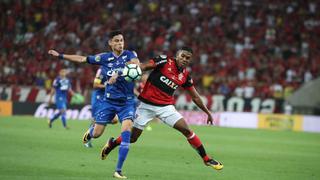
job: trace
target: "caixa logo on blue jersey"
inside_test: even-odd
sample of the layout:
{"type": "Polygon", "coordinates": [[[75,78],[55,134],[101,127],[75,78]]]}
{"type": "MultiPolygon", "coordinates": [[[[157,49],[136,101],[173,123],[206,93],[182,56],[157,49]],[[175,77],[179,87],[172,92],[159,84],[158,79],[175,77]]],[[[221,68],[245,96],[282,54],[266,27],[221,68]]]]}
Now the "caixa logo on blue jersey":
{"type": "Polygon", "coordinates": [[[166,77],[165,76],[161,76],[160,79],[161,81],[173,89],[175,89],[175,91],[178,87],[178,85],[177,85],[172,81],[166,77]]]}
{"type": "Polygon", "coordinates": [[[108,71],[107,72],[107,76],[111,76],[115,73],[122,72],[124,68],[114,68],[116,69],[112,69],[108,71]]]}

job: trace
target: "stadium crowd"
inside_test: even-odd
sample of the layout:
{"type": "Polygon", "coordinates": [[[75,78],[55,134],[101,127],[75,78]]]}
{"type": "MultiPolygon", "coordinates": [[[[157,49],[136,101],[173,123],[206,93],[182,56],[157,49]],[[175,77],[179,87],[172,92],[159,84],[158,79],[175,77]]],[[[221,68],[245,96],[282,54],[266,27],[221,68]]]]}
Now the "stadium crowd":
{"type": "Polygon", "coordinates": [[[208,0],[199,1],[179,0],[134,0],[130,1],[122,0],[113,1],[99,0],[72,0],[68,1],[58,0],[1,0],[0,5],[1,15],[0,38],[0,84],[33,85],[49,89],[59,69],[66,66],[70,69],[70,76],[76,91],[81,92],[91,88],[95,69],[85,65],[68,64],[64,61],[53,61],[47,54],[48,49],[53,48],[66,53],[76,53],[85,55],[97,53],[107,49],[107,32],[118,27],[124,31],[128,49],[138,52],[139,59],[143,62],[154,56],[162,53],[173,54],[177,48],[186,45],[191,45],[195,53],[194,60],[191,66],[193,79],[201,94],[222,94],[228,96],[235,95],[249,98],[255,96],[281,98],[286,97],[303,84],[303,83],[320,76],[320,20],[319,1],[313,0],[298,1],[286,0],[265,0],[261,1],[249,0],[212,1],[208,0]]]}

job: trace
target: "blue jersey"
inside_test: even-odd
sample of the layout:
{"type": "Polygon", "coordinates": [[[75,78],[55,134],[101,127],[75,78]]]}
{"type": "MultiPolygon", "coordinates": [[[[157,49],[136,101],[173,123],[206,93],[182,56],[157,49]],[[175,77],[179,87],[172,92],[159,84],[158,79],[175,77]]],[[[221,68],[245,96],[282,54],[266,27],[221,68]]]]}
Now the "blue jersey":
{"type": "MultiPolygon", "coordinates": [[[[118,73],[118,71],[120,75],[124,68],[126,63],[134,58],[138,58],[137,57],[136,53],[132,52],[133,51],[124,50],[120,56],[116,56],[115,54],[111,52],[98,54],[97,55],[89,56],[87,58],[87,62],[91,64],[101,65],[101,69],[106,73],[106,81],[108,81],[113,74],[114,73],[118,73]]],[[[111,99],[124,100],[133,99],[134,97],[133,88],[134,90],[134,82],[128,82],[121,76],[119,76],[114,84],[110,85],[108,84],[105,89],[105,96],[107,99],[111,99]]]]}
{"type": "Polygon", "coordinates": [[[53,85],[54,89],[55,87],[55,94],[56,100],[61,98],[63,99],[67,99],[67,96],[68,92],[71,87],[71,85],[70,80],[66,78],[62,79],[59,77],[58,77],[54,80],[53,85]]]}
{"type": "Polygon", "coordinates": [[[53,85],[54,89],[55,87],[55,99],[56,105],[58,109],[65,109],[66,107],[67,98],[68,92],[71,87],[71,84],[69,79],[65,78],[62,78],[58,77],[54,80],[53,85]]]}

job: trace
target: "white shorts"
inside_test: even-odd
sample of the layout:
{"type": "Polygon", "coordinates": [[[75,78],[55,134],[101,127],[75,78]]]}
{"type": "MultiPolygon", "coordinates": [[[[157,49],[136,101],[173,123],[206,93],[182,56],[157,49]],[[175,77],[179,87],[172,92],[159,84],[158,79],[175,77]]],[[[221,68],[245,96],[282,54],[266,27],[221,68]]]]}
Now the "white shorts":
{"type": "Polygon", "coordinates": [[[161,106],[157,106],[148,104],[141,102],[137,110],[137,117],[134,121],[134,127],[143,130],[148,123],[156,117],[160,119],[163,123],[167,124],[172,127],[174,126],[177,121],[183,118],[183,116],[177,111],[173,105],[161,106]]]}

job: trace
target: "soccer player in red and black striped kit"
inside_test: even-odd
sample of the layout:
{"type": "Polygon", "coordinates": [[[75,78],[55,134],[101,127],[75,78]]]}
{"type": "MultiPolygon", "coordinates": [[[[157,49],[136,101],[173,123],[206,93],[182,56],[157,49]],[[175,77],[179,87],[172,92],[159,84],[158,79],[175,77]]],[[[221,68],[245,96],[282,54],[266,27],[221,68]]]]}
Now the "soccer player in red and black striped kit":
{"type": "MultiPolygon", "coordinates": [[[[181,114],[177,111],[173,105],[174,103],[174,99],[173,95],[175,90],[179,87],[184,88],[191,96],[194,103],[208,115],[207,123],[213,124],[213,119],[211,114],[207,107],[204,104],[195,88],[191,77],[186,69],[192,59],[193,52],[191,48],[187,47],[184,47],[177,51],[175,58],[169,58],[165,55],[161,55],[155,58],[151,59],[148,63],[140,64],[141,69],[145,71],[148,70],[153,70],[150,75],[141,93],[138,97],[141,103],[137,111],[137,119],[135,119],[132,131],[131,142],[132,143],[136,142],[146,125],[150,121],[155,117],[157,117],[166,124],[181,132],[185,136],[192,147],[196,150],[203,160],[205,164],[217,170],[221,170],[223,166],[221,163],[213,159],[208,155],[206,153],[204,146],[199,138],[188,126],[181,114]]],[[[105,159],[112,150],[121,143],[121,135],[117,139],[111,138],[110,139],[101,153],[102,159],[105,159]]]]}

